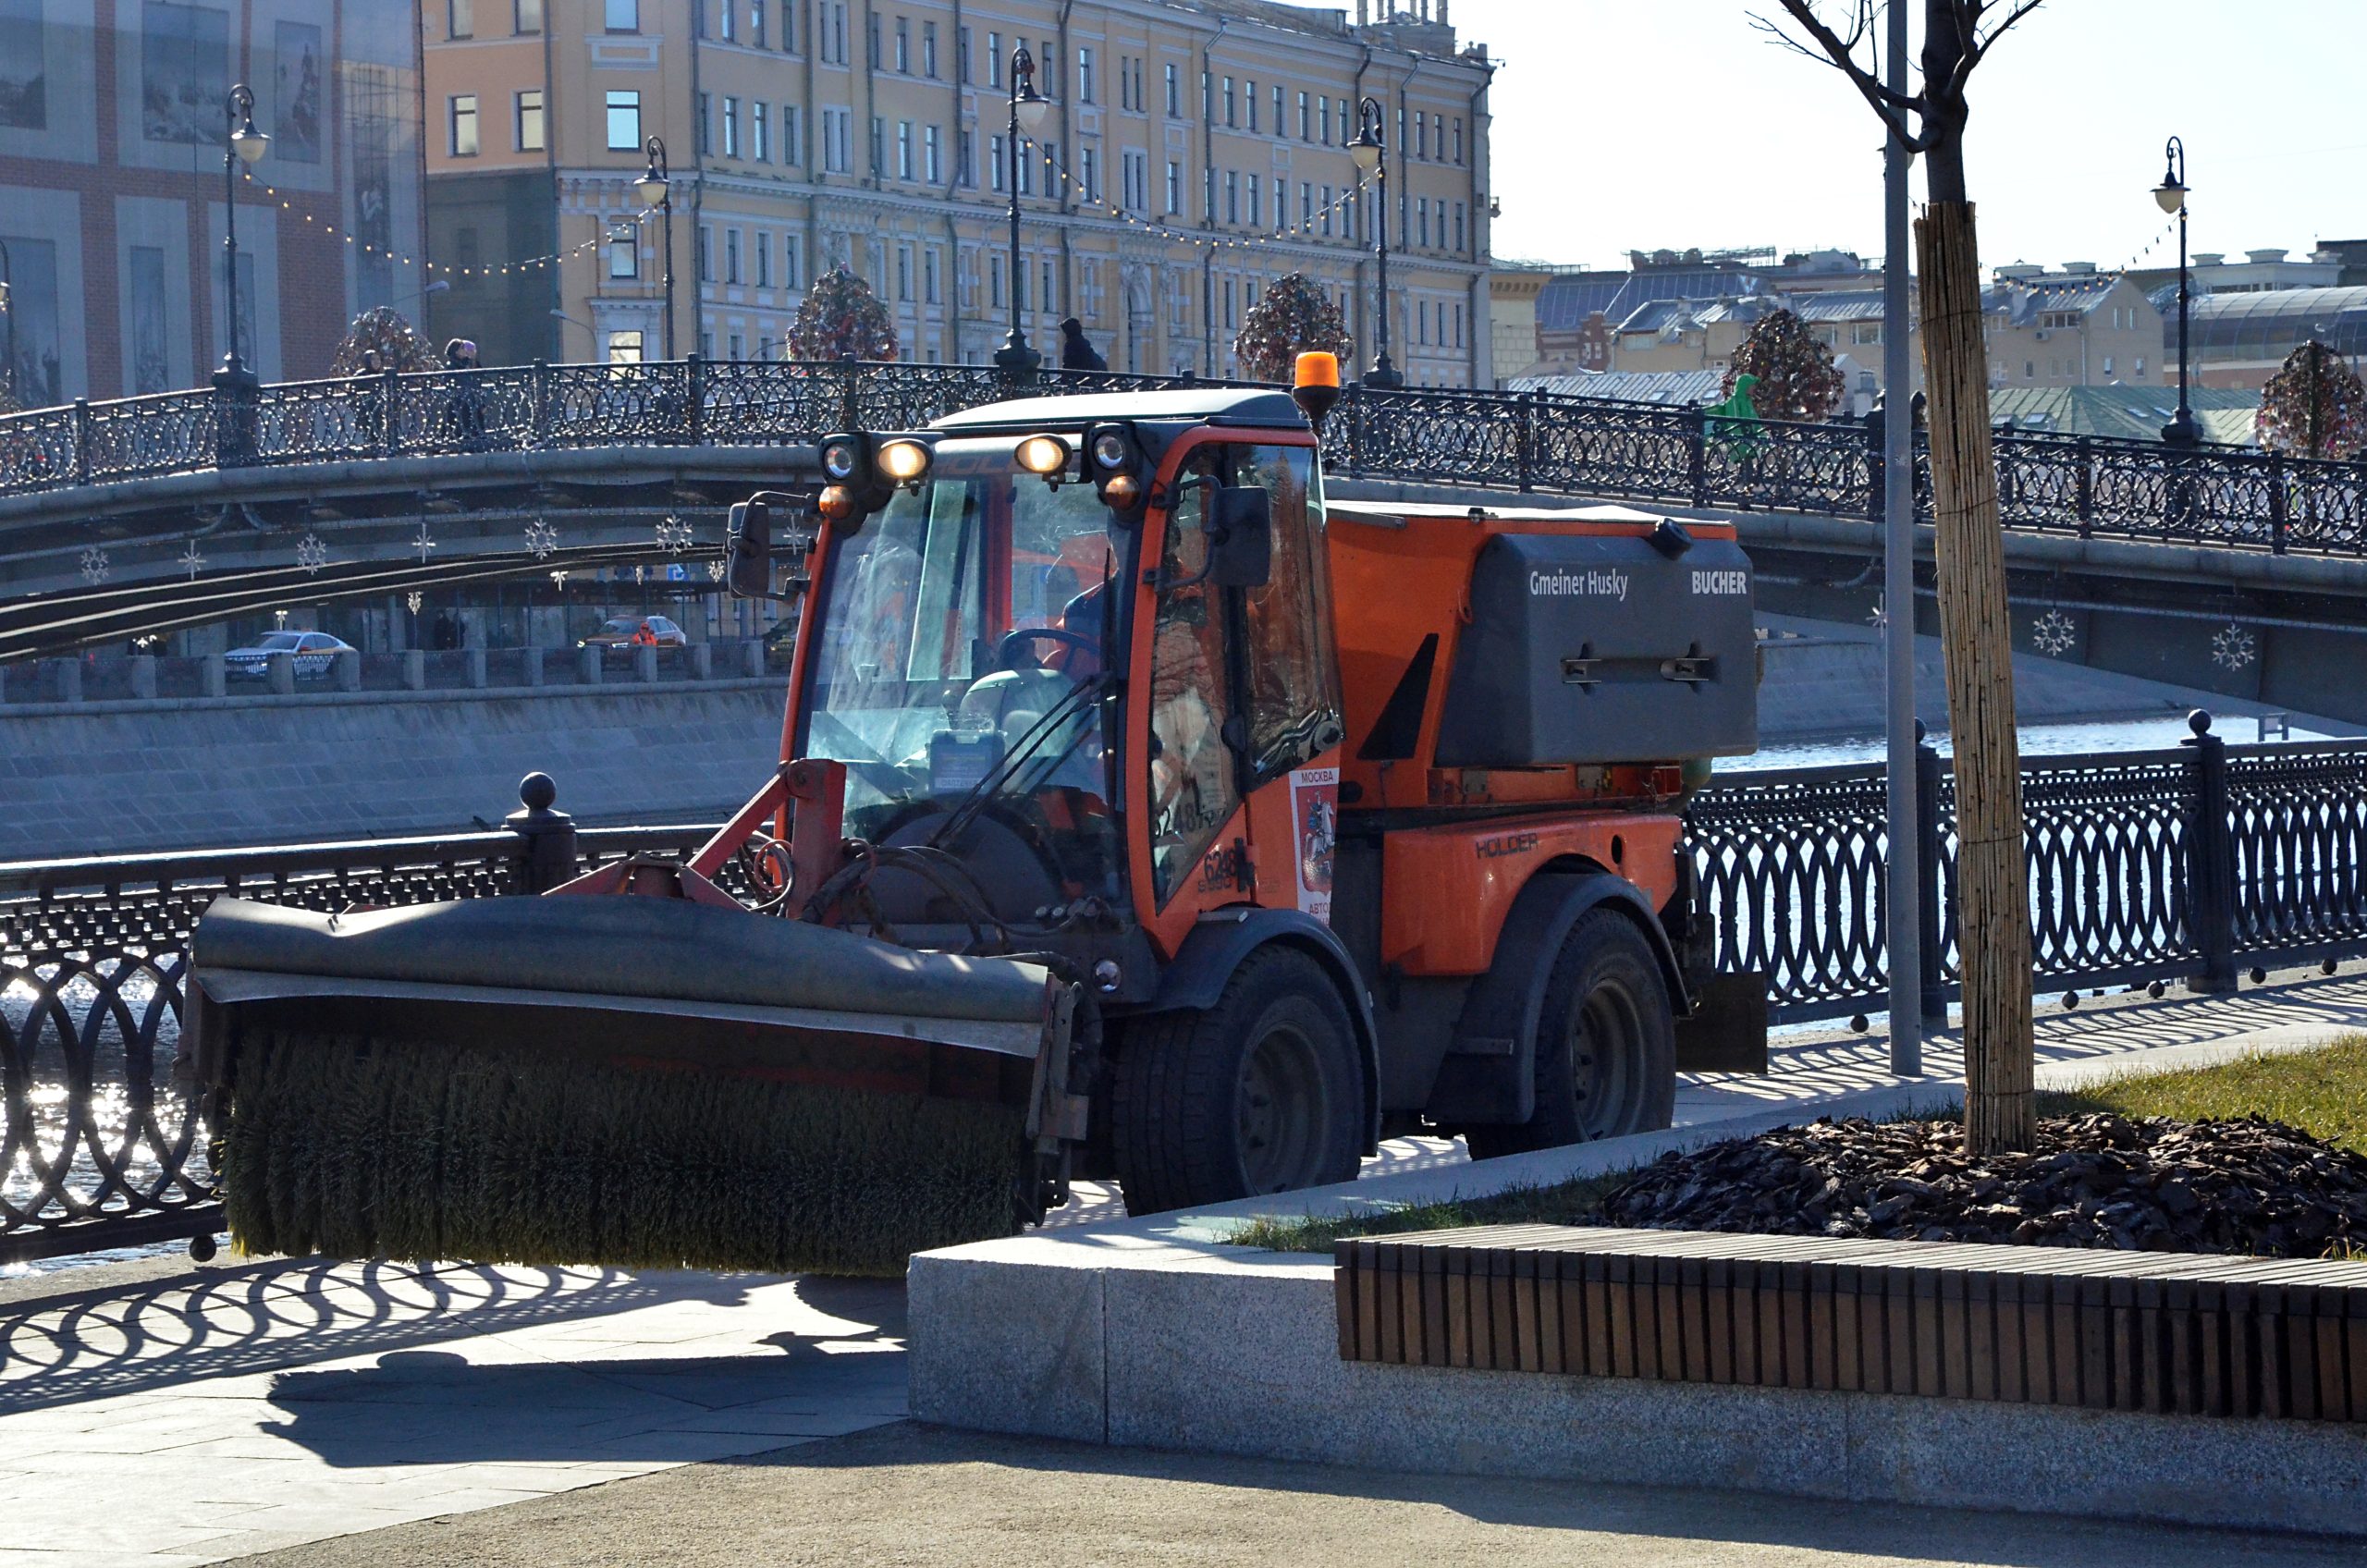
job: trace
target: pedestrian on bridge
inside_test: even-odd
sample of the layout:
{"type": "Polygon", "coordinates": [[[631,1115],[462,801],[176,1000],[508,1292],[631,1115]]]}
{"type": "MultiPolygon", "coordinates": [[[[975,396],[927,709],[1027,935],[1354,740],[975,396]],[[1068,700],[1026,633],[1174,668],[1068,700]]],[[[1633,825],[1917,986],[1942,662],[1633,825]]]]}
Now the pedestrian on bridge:
{"type": "Polygon", "coordinates": [[[1072,370],[1105,371],[1109,368],[1105,359],[1091,344],[1085,335],[1080,319],[1071,315],[1061,323],[1062,337],[1061,364],[1062,368],[1072,370]]]}

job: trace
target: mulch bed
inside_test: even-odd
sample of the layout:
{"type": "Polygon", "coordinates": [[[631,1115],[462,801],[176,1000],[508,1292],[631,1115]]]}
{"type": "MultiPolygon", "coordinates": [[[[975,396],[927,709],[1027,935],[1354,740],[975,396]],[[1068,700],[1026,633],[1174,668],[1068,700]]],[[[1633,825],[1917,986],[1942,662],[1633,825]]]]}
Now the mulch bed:
{"type": "Polygon", "coordinates": [[[2367,1158],[2286,1125],[2256,1119],[2190,1121],[2098,1113],[2042,1121],[2034,1153],[1967,1158],[1956,1122],[1826,1121],[1664,1157],[1603,1199],[1600,1221],[1608,1225],[1786,1234],[2312,1257],[2367,1246],[2367,1158]]]}

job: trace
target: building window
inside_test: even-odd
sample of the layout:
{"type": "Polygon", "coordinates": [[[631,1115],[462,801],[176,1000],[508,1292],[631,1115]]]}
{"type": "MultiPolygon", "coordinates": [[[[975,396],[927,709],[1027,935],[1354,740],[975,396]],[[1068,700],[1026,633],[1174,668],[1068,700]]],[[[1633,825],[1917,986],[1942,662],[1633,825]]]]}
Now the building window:
{"type": "MultiPolygon", "coordinates": [[[[719,0],[720,18],[720,36],[724,42],[736,42],[737,29],[736,14],[739,0],[719,0]]],[[[704,4],[699,10],[702,35],[704,32],[704,4]]]]}
{"type": "Polygon", "coordinates": [[[1333,199],[1331,187],[1326,185],[1320,188],[1320,230],[1323,236],[1330,237],[1333,232],[1333,199]]]}
{"type": "Polygon", "coordinates": [[[751,125],[752,154],[754,161],[761,163],[771,162],[768,129],[768,105],[760,102],[751,104],[751,125]]]}
{"type": "Polygon", "coordinates": [[[1309,95],[1302,90],[1297,93],[1296,102],[1299,139],[1304,141],[1312,141],[1309,102],[1309,95]]]}
{"type": "Polygon", "coordinates": [[[922,44],[922,60],[923,75],[933,80],[938,78],[938,24],[934,21],[925,21],[923,25],[922,44]]]}
{"type": "Polygon", "coordinates": [[[608,278],[619,280],[632,280],[639,276],[638,237],[610,239],[607,247],[608,278]]]}
{"type": "Polygon", "coordinates": [[[698,276],[702,281],[712,282],[715,278],[713,261],[713,231],[711,227],[702,226],[698,231],[695,263],[698,276]]]}
{"type": "Polygon", "coordinates": [[[515,138],[517,149],[521,152],[544,151],[546,147],[545,93],[541,88],[519,91],[515,99],[515,138]]]}
{"type": "Polygon", "coordinates": [[[1003,87],[1005,54],[1000,31],[989,31],[987,38],[987,86],[994,88],[1003,87]]]}
{"type": "Polygon", "coordinates": [[[894,39],[894,69],[901,74],[911,74],[911,55],[909,20],[901,16],[896,18],[894,39]]]}
{"type": "Polygon", "coordinates": [[[1464,161],[1463,138],[1464,125],[1462,118],[1458,117],[1453,121],[1453,162],[1460,166],[1464,161]]]}
{"type": "Polygon", "coordinates": [[[2140,356],[2133,359],[2133,374],[2136,377],[2142,378],[2146,373],[2146,360],[2140,356]]]}
{"type": "Polygon", "coordinates": [[[896,178],[901,180],[911,181],[914,177],[913,122],[906,120],[898,122],[896,136],[896,178]]]}
{"type": "Polygon", "coordinates": [[[989,277],[989,301],[992,308],[1002,308],[1006,302],[1005,290],[1004,263],[1000,255],[990,258],[989,277]]]}
{"type": "Polygon", "coordinates": [[[1352,139],[1349,128],[1350,111],[1350,99],[1343,97],[1335,101],[1336,142],[1344,147],[1352,139]]]}
{"type": "Polygon", "coordinates": [[[961,186],[975,190],[977,183],[975,165],[975,142],[974,133],[966,129],[957,131],[957,178],[961,186]]]}
{"type": "Polygon", "coordinates": [[[1223,324],[1228,329],[1237,325],[1235,305],[1235,281],[1229,277],[1222,284],[1223,324]]]}
{"type": "Polygon", "coordinates": [[[771,285],[771,234],[760,230],[754,237],[755,286],[761,288],[768,288],[771,285]]]}
{"type": "Polygon", "coordinates": [[[881,68],[884,59],[882,18],[878,12],[870,10],[867,14],[867,64],[874,71],[881,68]]]}
{"type": "MultiPolygon", "coordinates": [[[[638,0],[604,0],[604,26],[606,31],[613,33],[632,33],[639,31],[638,0]]],[[[636,361],[639,333],[631,334],[636,341],[636,361]]]]}
{"type": "Polygon", "coordinates": [[[476,156],[479,151],[478,116],[478,99],[473,93],[451,96],[449,104],[450,153],[455,157],[476,156]]]}
{"type": "Polygon", "coordinates": [[[989,184],[992,190],[1000,192],[1007,190],[1006,171],[1009,161],[1006,139],[1000,135],[992,135],[989,140],[989,184]]]}
{"type": "Polygon", "coordinates": [[[1466,250],[1466,209],[1465,203],[1458,202],[1454,207],[1454,233],[1453,249],[1459,253],[1466,250]]]}
{"type": "Polygon", "coordinates": [[[747,0],[749,43],[755,47],[764,47],[767,41],[767,6],[769,0],[747,0]]]}
{"type": "Polygon", "coordinates": [[[2103,373],[2107,376],[2114,374],[2115,365],[2114,356],[2103,356],[2103,373]]]}
{"type": "Polygon", "coordinates": [[[933,186],[942,183],[940,129],[933,124],[923,129],[924,175],[926,181],[933,186]]]}
{"type": "Polygon", "coordinates": [[[1260,177],[1252,171],[1246,177],[1246,189],[1245,210],[1248,214],[1248,222],[1253,226],[1258,223],[1262,214],[1260,193],[1260,177]]]}
{"type": "Polygon", "coordinates": [[[957,29],[955,37],[956,57],[955,67],[957,80],[963,85],[971,85],[975,81],[972,38],[972,30],[966,26],[957,29]]]}
{"type": "Polygon", "coordinates": [[[1226,221],[1232,223],[1239,223],[1240,202],[1239,178],[1235,171],[1228,170],[1223,176],[1226,221]]]}
{"type": "Polygon", "coordinates": [[[886,121],[884,116],[874,116],[870,118],[867,152],[867,169],[875,179],[886,174],[886,121]]]}
{"type": "Polygon", "coordinates": [[[820,57],[825,63],[845,66],[849,63],[847,0],[822,0],[820,14],[822,32],[819,47],[820,57]]]}
{"type": "Polygon", "coordinates": [[[725,231],[725,282],[731,285],[738,285],[743,281],[742,267],[742,231],[735,227],[725,231]]]}
{"type": "Polygon", "coordinates": [[[804,161],[803,143],[803,109],[798,105],[784,104],[781,107],[780,122],[782,163],[796,166],[804,161]]]}
{"type": "Polygon", "coordinates": [[[1222,78],[1221,92],[1226,126],[1230,128],[1237,126],[1235,82],[1232,76],[1222,78]]]}
{"type": "Polygon", "coordinates": [[[1170,216],[1181,214],[1182,165],[1178,161],[1169,159],[1166,165],[1165,211],[1170,216]]]}
{"type": "Polygon", "coordinates": [[[1122,204],[1126,210],[1140,213],[1147,210],[1147,154],[1140,150],[1122,150],[1122,204]]]}
{"type": "Polygon", "coordinates": [[[1314,215],[1314,202],[1311,183],[1303,181],[1299,185],[1300,207],[1300,221],[1302,231],[1312,228],[1314,215]]]}
{"type": "Polygon", "coordinates": [[[1178,67],[1172,63],[1167,63],[1164,67],[1165,109],[1168,117],[1180,117],[1180,91],[1178,67]]]}
{"type": "Polygon", "coordinates": [[[912,300],[912,249],[908,244],[898,247],[896,257],[896,297],[900,301],[908,302],[912,300]]]}
{"type": "Polygon", "coordinates": [[[740,131],[741,111],[740,102],[736,97],[726,96],[723,101],[723,156],[736,158],[740,156],[740,131]]]}
{"type": "Polygon", "coordinates": [[[1095,150],[1089,146],[1079,146],[1077,174],[1080,198],[1085,201],[1097,202],[1102,198],[1097,177],[1095,150]]]}
{"type": "Polygon", "coordinates": [[[1279,137],[1286,137],[1288,133],[1285,113],[1286,93],[1283,87],[1278,84],[1271,89],[1271,118],[1272,133],[1279,137]]]}
{"type": "Polygon", "coordinates": [[[636,90],[609,91],[606,93],[607,149],[613,151],[638,151],[642,149],[640,92],[636,90]]]}
{"type": "Polygon", "coordinates": [[[614,363],[641,363],[644,358],[644,333],[638,329],[611,330],[607,336],[605,349],[607,361],[614,363]]]}
{"type": "Polygon", "coordinates": [[[473,37],[473,0],[448,0],[448,39],[463,40],[473,37]]]}
{"type": "Polygon", "coordinates": [[[711,154],[713,150],[712,116],[713,109],[711,93],[702,92],[696,95],[694,138],[697,151],[701,155],[711,154]]]}
{"type": "Polygon", "coordinates": [[[522,35],[538,34],[543,29],[543,0],[513,0],[513,32],[522,35]]]}
{"type": "Polygon", "coordinates": [[[1417,243],[1425,248],[1429,245],[1429,202],[1428,198],[1420,198],[1417,203],[1417,243]]]}
{"type": "Polygon", "coordinates": [[[1078,76],[1077,99],[1080,104],[1091,104],[1095,102],[1093,75],[1094,62],[1092,47],[1080,45],[1077,52],[1077,65],[1078,76]]]}
{"type": "Polygon", "coordinates": [[[940,303],[940,288],[938,253],[933,246],[923,251],[924,294],[925,302],[934,304],[940,303]]]}

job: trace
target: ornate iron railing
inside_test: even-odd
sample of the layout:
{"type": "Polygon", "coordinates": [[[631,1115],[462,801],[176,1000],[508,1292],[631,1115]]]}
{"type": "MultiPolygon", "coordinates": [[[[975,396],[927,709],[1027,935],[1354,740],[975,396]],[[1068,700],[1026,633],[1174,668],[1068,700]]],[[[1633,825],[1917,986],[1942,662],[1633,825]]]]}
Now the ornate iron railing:
{"type": "MultiPolygon", "coordinates": [[[[535,365],[211,389],[71,405],[0,417],[0,496],[216,468],[627,445],[771,445],[806,443],[836,428],[913,428],[958,410],[1014,397],[1176,386],[1189,378],[1050,370],[1017,379],[987,367],[857,361],[690,361],[631,364],[535,365]]],[[[1536,393],[1350,387],[1326,427],[1336,461],[1349,475],[1628,498],[1700,508],[1776,508],[1872,519],[1882,513],[1880,430],[1866,422],[1808,425],[1719,420],[1698,410],[1536,393]]],[[[2303,460],[2235,447],[2170,448],[2157,442],[2004,431],[1995,439],[2001,511],[2009,528],[2287,551],[2367,554],[2367,463],[2303,460]]]]}
{"type": "MultiPolygon", "coordinates": [[[[0,867],[0,1262],[210,1232],[219,1219],[179,1037],[187,939],[204,906],[224,892],[325,911],[524,891],[527,852],[517,834],[495,833],[0,867]]],[[[2186,977],[2217,989],[2235,986],[2238,962],[2304,962],[2367,951],[2367,741],[2229,748],[2205,731],[2174,752],[2035,759],[2024,771],[2024,794],[2036,972],[2047,985],[2075,988],[2186,977]]],[[[1789,1022],[1873,1011],[1887,1004],[1884,790],[1882,768],[1870,765],[1730,776],[1696,794],[1686,815],[1719,969],[1763,974],[1777,1019],[1789,1022]]],[[[1957,977],[1952,781],[1928,745],[1920,753],[1918,825],[1927,870],[1919,905],[1926,1010],[1942,1005],[1957,977]]],[[[583,830],[576,836],[579,865],[639,852],[685,856],[709,830],[681,827],[583,830]]]]}

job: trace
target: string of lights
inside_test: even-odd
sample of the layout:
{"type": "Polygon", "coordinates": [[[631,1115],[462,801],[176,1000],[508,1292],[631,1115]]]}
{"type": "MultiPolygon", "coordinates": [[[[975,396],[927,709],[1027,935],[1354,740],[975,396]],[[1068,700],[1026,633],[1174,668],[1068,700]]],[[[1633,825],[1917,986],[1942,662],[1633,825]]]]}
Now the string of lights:
{"type": "Polygon", "coordinates": [[[1159,238],[1196,247],[1214,250],[1263,248],[1279,241],[1315,237],[1322,221],[1352,205],[1369,181],[1360,170],[1355,183],[1345,189],[1337,200],[1318,209],[1297,224],[1257,235],[1225,235],[1176,227],[1137,216],[1098,197],[1055,158],[1052,147],[1029,141],[1039,149],[1048,179],[1058,178],[1096,215],[1105,215],[1159,238]]]}
{"type": "MultiPolygon", "coordinates": [[[[399,265],[423,267],[427,273],[450,277],[496,277],[552,266],[590,251],[610,238],[604,224],[604,232],[576,245],[550,254],[495,265],[463,266],[431,262],[374,244],[332,223],[322,222],[307,212],[300,211],[288,194],[247,170],[240,170],[245,179],[304,223],[362,250],[366,254],[383,256],[399,265]]],[[[650,213],[639,212],[609,220],[613,222],[630,221],[637,227],[649,220],[650,213]]]]}

